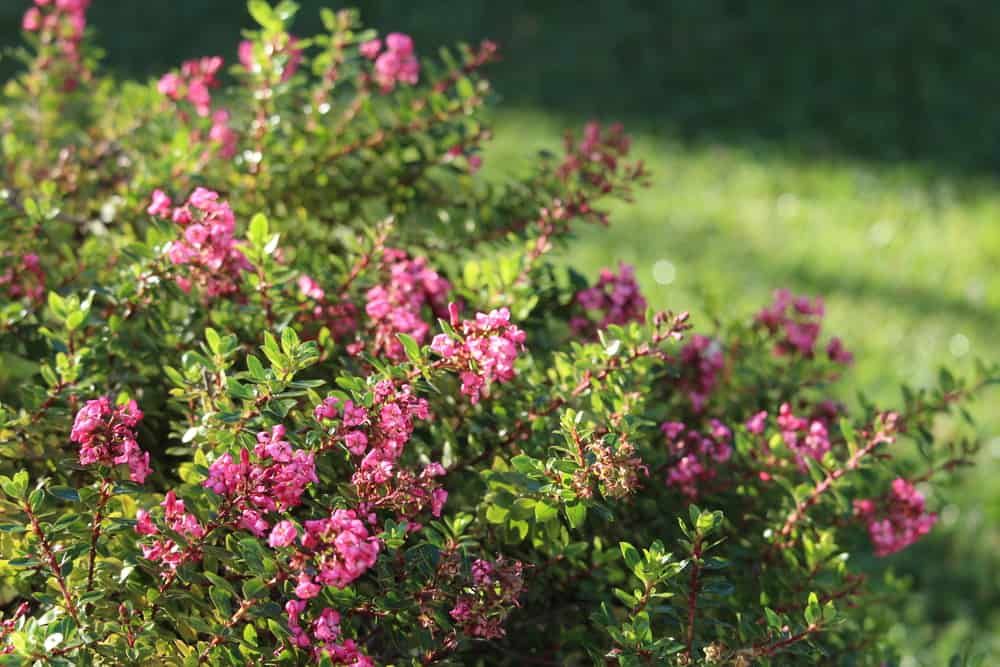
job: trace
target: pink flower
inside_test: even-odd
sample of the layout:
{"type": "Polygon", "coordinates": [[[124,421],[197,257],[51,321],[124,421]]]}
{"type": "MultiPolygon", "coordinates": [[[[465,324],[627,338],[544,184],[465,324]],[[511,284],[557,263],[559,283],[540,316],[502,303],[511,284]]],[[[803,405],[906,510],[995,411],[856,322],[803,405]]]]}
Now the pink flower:
{"type": "Polygon", "coordinates": [[[287,547],[292,544],[297,536],[297,530],[295,526],[291,521],[284,520],[277,523],[271,531],[268,541],[269,545],[273,548],[287,547]]]}
{"type": "Polygon", "coordinates": [[[746,423],[746,427],[749,433],[758,435],[763,433],[765,428],[768,415],[767,411],[760,411],[752,416],[746,423]]]}
{"type": "Polygon", "coordinates": [[[298,506],[308,485],[317,482],[313,453],[293,448],[284,438],[286,429],[278,424],[272,430],[259,433],[253,459],[246,449],[241,449],[238,462],[228,453],[224,454],[211,464],[205,486],[220,495],[230,498],[241,513],[239,526],[259,536],[264,534],[270,526],[264,515],[298,506]]]}
{"type": "MultiPolygon", "coordinates": [[[[303,55],[302,49],[297,46],[299,41],[295,36],[289,36],[284,46],[274,43],[266,44],[263,52],[273,59],[281,54],[287,56],[280,81],[284,82],[291,78],[297,70],[302,61],[303,55]]],[[[242,66],[249,72],[259,72],[261,68],[255,60],[256,55],[253,43],[248,40],[242,40],[238,47],[238,58],[242,66]]]]}
{"type": "Polygon", "coordinates": [[[598,282],[593,286],[576,293],[575,302],[586,311],[594,311],[597,318],[596,322],[587,317],[575,317],[570,324],[578,335],[595,336],[598,329],[604,329],[613,324],[622,325],[632,321],[643,322],[647,303],[640,291],[635,279],[634,267],[620,262],[618,275],[606,268],[601,271],[598,282]]]}
{"type": "Polygon", "coordinates": [[[370,60],[375,60],[381,50],[382,46],[380,39],[374,39],[362,43],[359,47],[359,51],[362,56],[370,60]]]}
{"type": "Polygon", "coordinates": [[[868,522],[868,532],[875,549],[875,556],[883,557],[893,554],[909,546],[928,533],[937,521],[937,514],[927,512],[924,497],[909,481],[898,477],[892,483],[890,492],[878,501],[866,500],[855,501],[855,515],[868,522]]]}
{"type": "MultiPolygon", "coordinates": [[[[227,202],[219,200],[219,193],[199,187],[190,196],[186,204],[174,208],[170,216],[177,224],[186,226],[182,239],[170,243],[168,256],[173,264],[187,266],[188,275],[177,275],[176,282],[187,292],[193,283],[200,285],[208,298],[231,294],[238,291],[241,274],[252,268],[245,255],[239,250],[237,241],[234,237],[235,217],[227,202]]],[[[153,193],[153,203],[149,209],[166,218],[169,210],[169,200],[158,190],[153,193]]]]}
{"type": "Polygon", "coordinates": [[[139,509],[136,514],[136,524],[135,529],[139,534],[146,535],[152,535],[157,534],[158,530],[152,522],[151,518],[148,512],[143,509],[139,509]]]}
{"type": "MultiPolygon", "coordinates": [[[[171,530],[187,538],[189,546],[183,547],[169,537],[161,536],[151,542],[140,544],[144,558],[160,564],[164,568],[162,573],[165,578],[168,572],[174,570],[184,563],[202,557],[198,541],[205,536],[206,530],[194,516],[186,512],[184,501],[177,498],[172,489],[166,495],[161,505],[164,511],[164,521],[171,530]]],[[[140,509],[137,513],[136,531],[142,535],[157,535],[159,532],[146,511],[140,509]]]]}
{"type": "Polygon", "coordinates": [[[253,71],[256,67],[254,60],[254,46],[252,42],[248,40],[242,40],[238,46],[238,59],[242,66],[248,71],[253,71]]]}
{"type": "Polygon", "coordinates": [[[299,576],[297,585],[295,589],[296,596],[302,600],[306,600],[317,596],[322,589],[322,587],[314,582],[309,575],[303,572],[299,576]]]}
{"type": "Polygon", "coordinates": [[[21,256],[15,263],[4,272],[0,274],[0,288],[3,288],[11,300],[26,299],[31,302],[38,304],[44,300],[46,292],[46,273],[40,262],[38,255],[30,252],[21,256]]]}
{"type": "Polygon", "coordinates": [[[212,113],[212,124],[209,134],[209,139],[219,145],[219,154],[222,158],[227,159],[232,158],[237,152],[238,134],[229,126],[230,115],[227,109],[218,109],[212,113]]]}
{"type": "Polygon", "coordinates": [[[39,30],[41,28],[42,20],[42,16],[40,10],[36,7],[31,7],[25,13],[22,20],[22,28],[27,31],[32,32],[39,30]]]}
{"type": "Polygon", "coordinates": [[[172,208],[172,201],[161,189],[155,189],[152,195],[152,201],[146,211],[150,215],[163,218],[169,218],[172,208]]]}
{"type": "Polygon", "coordinates": [[[809,457],[820,462],[831,446],[826,425],[821,419],[808,419],[797,417],[791,412],[791,408],[788,403],[784,403],[780,406],[778,416],[776,420],[785,444],[795,453],[800,468],[806,470],[805,457],[809,457]]]}
{"type": "Polygon", "coordinates": [[[412,38],[407,35],[400,33],[390,33],[386,38],[386,43],[387,49],[400,55],[409,55],[413,53],[414,46],[412,38]]]}
{"type": "Polygon", "coordinates": [[[425,343],[430,331],[424,312],[429,309],[431,316],[442,317],[445,313],[446,298],[451,288],[451,284],[428,266],[424,258],[411,259],[402,251],[386,248],[383,258],[383,271],[388,277],[387,281],[368,290],[366,294],[366,313],[372,320],[374,328],[372,348],[375,354],[383,354],[392,361],[400,361],[406,358],[405,351],[396,334],[405,333],[411,336],[420,344],[425,343]]]}
{"type": "MultiPolygon", "coordinates": [[[[375,80],[381,87],[383,92],[390,92],[398,82],[410,85],[416,84],[419,77],[420,65],[413,52],[413,41],[409,36],[398,33],[392,33],[386,37],[386,50],[375,58],[375,80]]],[[[368,57],[367,53],[378,53],[378,50],[368,46],[362,53],[368,57]]]]}
{"type": "Polygon", "coordinates": [[[827,354],[830,360],[841,365],[850,365],[854,358],[852,353],[845,348],[839,337],[835,337],[830,340],[826,349],[827,354]]]}
{"type": "Polygon", "coordinates": [[[180,99],[183,86],[183,80],[173,71],[162,76],[158,83],[157,88],[160,93],[174,100],[180,99]]]}
{"type": "MultiPolygon", "coordinates": [[[[801,296],[795,297],[786,289],[775,290],[772,304],[759,311],[756,317],[757,323],[777,337],[773,352],[777,356],[784,356],[794,354],[807,358],[812,358],[821,327],[825,309],[822,298],[811,299],[801,296]]],[[[835,345],[831,340],[835,352],[847,354],[840,346],[839,340],[835,345]]]]}
{"type": "Polygon", "coordinates": [[[720,374],[725,370],[725,357],[719,343],[708,337],[696,334],[682,349],[680,355],[680,362],[682,366],[682,377],[679,384],[686,393],[694,411],[701,414],[718,383],[720,374]]]}
{"type": "Polygon", "coordinates": [[[492,383],[506,383],[516,376],[514,364],[519,353],[524,347],[526,336],[524,332],[510,322],[509,309],[503,308],[486,313],[478,313],[475,320],[467,320],[461,323],[462,340],[456,342],[440,337],[435,338],[433,349],[446,360],[459,372],[462,393],[468,395],[472,403],[476,403],[487,394],[492,383]]]}
{"type": "Polygon", "coordinates": [[[148,452],[141,451],[136,440],[135,428],[144,416],[134,400],[119,406],[113,406],[108,397],[104,396],[87,402],[77,413],[69,440],[80,445],[79,458],[81,465],[99,465],[112,466],[125,463],[129,467],[131,480],[141,484],[151,472],[148,452]]]}
{"type": "Polygon", "coordinates": [[[312,299],[321,300],[325,298],[325,292],[317,282],[310,276],[303,274],[298,279],[297,284],[299,289],[302,294],[312,299]]]}
{"type": "Polygon", "coordinates": [[[292,561],[316,573],[313,577],[304,570],[299,573],[296,595],[302,600],[317,596],[323,584],[344,588],[373,566],[379,551],[379,543],[377,537],[370,535],[363,522],[357,518],[356,512],[349,510],[335,510],[328,519],[305,521],[305,533],[302,538],[300,551],[292,561]]]}
{"type": "Polygon", "coordinates": [[[171,72],[160,78],[158,85],[158,92],[176,101],[186,98],[194,107],[198,115],[205,117],[209,115],[211,108],[211,89],[219,85],[216,75],[222,66],[223,60],[217,56],[186,61],[182,64],[180,73],[171,72]]]}
{"type": "Polygon", "coordinates": [[[711,419],[709,433],[705,434],[694,429],[688,429],[682,422],[667,422],[661,425],[661,430],[667,438],[668,446],[671,456],[678,458],[668,471],[666,482],[668,486],[675,486],[692,501],[699,496],[699,484],[709,481],[715,477],[720,464],[729,460],[732,454],[732,430],[716,419],[711,419]]]}

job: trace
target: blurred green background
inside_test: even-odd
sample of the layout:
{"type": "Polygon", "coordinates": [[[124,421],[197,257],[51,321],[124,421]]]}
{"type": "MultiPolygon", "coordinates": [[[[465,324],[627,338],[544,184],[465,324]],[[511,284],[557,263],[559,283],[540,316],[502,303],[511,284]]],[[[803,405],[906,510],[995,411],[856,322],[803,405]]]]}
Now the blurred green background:
{"type": "MultiPolygon", "coordinates": [[[[1000,3],[981,0],[795,2],[776,0],[509,0],[373,0],[355,3],[373,27],[411,33],[421,53],[432,54],[440,44],[490,37],[501,44],[505,60],[491,71],[503,102],[494,114],[498,133],[485,158],[491,178],[525,168],[536,148],[557,147],[562,130],[591,118],[624,121],[655,176],[653,188],[640,194],[634,206],[617,210],[611,229],[583,229],[567,260],[590,272],[622,260],[635,264],[642,285],[654,306],[739,316],[753,313],[779,285],[828,299],[828,331],[840,334],[859,358],[849,383],[891,405],[899,383],[929,384],[941,363],[961,372],[977,356],[1000,362],[1000,181],[1000,3]]],[[[889,560],[888,564],[914,579],[919,595],[899,613],[898,635],[910,647],[904,665],[944,665],[952,653],[986,656],[986,664],[1000,664],[1000,484],[1000,436],[996,391],[975,406],[986,441],[979,464],[959,487],[939,494],[942,522],[931,538],[889,560]]],[[[234,53],[240,27],[250,25],[241,0],[96,0],[90,14],[112,67],[123,76],[156,76],[189,56],[234,53]]],[[[15,44],[25,1],[1,0],[0,44],[15,44]]],[[[317,8],[335,3],[303,0],[295,31],[307,35],[319,29],[317,8]]],[[[4,59],[0,71],[9,73],[14,64],[4,59]]]]}

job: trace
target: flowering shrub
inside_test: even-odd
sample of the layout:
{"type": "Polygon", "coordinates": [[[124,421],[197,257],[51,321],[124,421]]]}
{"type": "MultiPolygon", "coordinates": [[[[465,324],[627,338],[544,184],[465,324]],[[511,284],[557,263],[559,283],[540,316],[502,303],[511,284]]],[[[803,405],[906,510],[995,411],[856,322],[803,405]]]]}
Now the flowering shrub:
{"type": "Polygon", "coordinates": [[[935,523],[933,484],[969,460],[975,443],[937,441],[933,426],[996,376],[995,368],[962,382],[943,372],[940,388],[907,392],[893,411],[838,403],[835,384],[853,359],[841,340],[824,338],[822,302],[781,292],[754,319],[739,313],[718,325],[700,326],[683,313],[649,311],[630,266],[585,279],[546,260],[579,225],[611,223],[602,205],[648,182],[621,127],[592,124],[566,138],[564,157],[541,156],[532,172],[508,183],[479,181],[480,147],[489,135],[480,113],[491,92],[480,72],[498,53],[492,42],[439,53],[397,32],[380,38],[350,11],[322,12],[325,32],[308,38],[289,34],[295,4],[248,3],[257,24],[235,54],[207,55],[147,83],[118,83],[102,75],[85,27],[85,1],[37,0],[24,17],[27,69],[7,84],[2,109],[4,186],[0,194],[0,521],[3,664],[609,664],[887,664],[895,651],[885,632],[901,585],[865,567],[866,555],[888,557],[928,533],[935,523]]]}

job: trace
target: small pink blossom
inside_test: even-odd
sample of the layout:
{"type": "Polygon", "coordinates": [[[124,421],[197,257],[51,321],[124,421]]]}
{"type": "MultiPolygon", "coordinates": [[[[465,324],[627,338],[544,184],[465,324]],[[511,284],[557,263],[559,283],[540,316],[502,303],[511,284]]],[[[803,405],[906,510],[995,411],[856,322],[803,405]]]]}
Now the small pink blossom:
{"type": "MultiPolygon", "coordinates": [[[[413,41],[409,36],[399,33],[391,33],[386,38],[386,50],[375,58],[375,80],[380,86],[383,92],[390,92],[399,83],[414,85],[418,82],[420,67],[419,62],[413,52],[413,41]]],[[[370,46],[362,52],[365,54],[379,51],[370,46]]]]}
{"type": "Polygon", "coordinates": [[[482,397],[487,395],[492,384],[510,382],[516,375],[514,364],[520,351],[524,349],[526,334],[510,321],[509,309],[502,308],[488,313],[478,313],[475,319],[462,322],[460,328],[461,338],[458,342],[443,336],[436,336],[432,344],[432,350],[443,357],[459,373],[462,393],[469,396],[472,403],[477,403],[482,397]]]}
{"type": "Polygon", "coordinates": [[[387,275],[387,281],[367,290],[365,312],[371,318],[374,329],[372,346],[374,354],[383,354],[392,361],[400,361],[406,358],[405,352],[396,334],[404,333],[413,337],[418,344],[425,344],[430,331],[430,325],[426,320],[425,310],[432,316],[441,317],[445,314],[446,300],[451,287],[450,283],[428,266],[425,258],[411,258],[404,252],[387,247],[383,257],[383,273],[387,275]]]}
{"type": "Polygon", "coordinates": [[[924,497],[910,481],[898,477],[892,482],[890,493],[878,500],[867,499],[854,501],[855,515],[867,522],[869,535],[875,549],[875,556],[884,557],[906,548],[931,531],[937,520],[938,515],[927,511],[924,497]]]}
{"type": "Polygon", "coordinates": [[[574,297],[577,304],[587,313],[586,317],[576,317],[571,320],[571,326],[578,335],[595,336],[597,331],[612,325],[623,325],[633,321],[640,322],[644,321],[647,304],[635,279],[634,267],[620,262],[617,274],[606,268],[601,271],[598,281],[595,285],[579,292],[574,297]]]}
{"type": "Polygon", "coordinates": [[[172,203],[171,198],[159,189],[155,189],[152,195],[152,199],[151,203],[147,209],[147,213],[150,215],[163,218],[169,218],[172,211],[172,203]]]}
{"type": "Polygon", "coordinates": [[[377,39],[373,39],[361,43],[359,47],[359,51],[362,56],[370,60],[375,60],[382,48],[381,40],[377,39]]]}
{"type": "Polygon", "coordinates": [[[36,7],[31,7],[25,13],[22,20],[22,28],[27,31],[32,32],[39,30],[42,24],[42,18],[41,11],[36,7]]]}
{"type": "Polygon", "coordinates": [[[141,450],[137,443],[135,429],[143,416],[134,399],[124,405],[114,406],[108,397],[104,396],[87,402],[77,413],[69,439],[80,445],[79,460],[81,465],[99,465],[112,466],[125,463],[129,467],[131,480],[141,484],[151,472],[149,464],[149,453],[141,450]]]}
{"type": "Polygon", "coordinates": [[[268,540],[269,545],[273,548],[287,547],[292,544],[297,536],[297,530],[295,526],[291,521],[284,520],[277,523],[271,531],[268,540]]]}

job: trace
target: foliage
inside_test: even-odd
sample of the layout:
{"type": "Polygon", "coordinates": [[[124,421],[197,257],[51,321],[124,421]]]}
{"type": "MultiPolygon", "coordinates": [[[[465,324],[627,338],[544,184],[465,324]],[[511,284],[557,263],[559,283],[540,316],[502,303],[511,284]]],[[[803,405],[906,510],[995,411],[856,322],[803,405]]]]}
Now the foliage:
{"type": "Polygon", "coordinates": [[[968,462],[976,443],[935,441],[934,417],[953,412],[997,375],[985,366],[969,381],[943,373],[935,390],[908,391],[895,412],[867,406],[850,415],[833,392],[851,357],[838,340],[821,338],[823,302],[782,292],[753,319],[734,318],[694,334],[687,313],[648,312],[628,267],[590,279],[547,261],[580,225],[609,225],[606,208],[649,180],[621,128],[590,124],[521,179],[493,185],[475,177],[489,130],[480,119],[491,89],[479,71],[497,55],[492,42],[443,50],[431,59],[404,34],[377,36],[348,11],[322,13],[325,32],[305,39],[287,33],[296,5],[249,2],[254,21],[225,88],[221,58],[193,60],[147,85],[104,78],[83,27],[85,0],[38,4],[26,20],[26,69],[4,89],[0,352],[14,382],[0,390],[4,575],[11,611],[3,625],[6,664],[290,664],[572,663],[665,664],[883,664],[896,654],[884,631],[905,588],[892,578],[874,579],[855,568],[851,556],[903,550],[937,520],[920,490],[968,462]],[[903,440],[916,441],[924,458],[915,463],[893,456],[903,440]]]}

